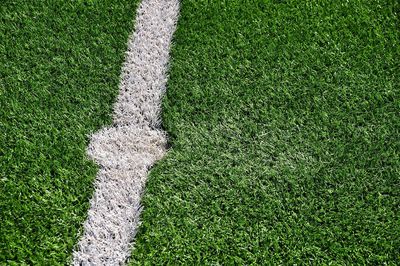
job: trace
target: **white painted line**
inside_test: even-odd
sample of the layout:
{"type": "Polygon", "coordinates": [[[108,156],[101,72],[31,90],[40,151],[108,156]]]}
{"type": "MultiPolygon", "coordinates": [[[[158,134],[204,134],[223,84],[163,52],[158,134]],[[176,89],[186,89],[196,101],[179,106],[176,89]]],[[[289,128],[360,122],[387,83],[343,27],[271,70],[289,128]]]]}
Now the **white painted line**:
{"type": "Polygon", "coordinates": [[[84,224],[84,232],[73,255],[72,265],[120,265],[125,263],[129,257],[139,221],[139,217],[141,210],[140,200],[146,180],[149,168],[166,153],[166,134],[160,130],[161,98],[165,90],[170,46],[173,34],[175,30],[179,12],[179,0],[143,0],[138,9],[135,24],[135,32],[129,39],[125,62],[122,71],[119,96],[114,108],[114,123],[112,127],[105,128],[92,135],[87,154],[101,166],[95,182],[95,192],[91,201],[87,219],[84,224]]]}

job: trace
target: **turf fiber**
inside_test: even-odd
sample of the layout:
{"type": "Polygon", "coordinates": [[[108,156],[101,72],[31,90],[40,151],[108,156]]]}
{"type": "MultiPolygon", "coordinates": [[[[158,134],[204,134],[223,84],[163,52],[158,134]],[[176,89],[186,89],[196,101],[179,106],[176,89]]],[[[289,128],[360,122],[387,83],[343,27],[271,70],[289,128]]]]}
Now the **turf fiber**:
{"type": "Polygon", "coordinates": [[[349,264],[393,265],[399,262],[400,234],[399,208],[400,200],[400,148],[399,135],[400,41],[399,22],[400,4],[397,0],[315,1],[268,0],[250,1],[233,0],[227,1],[183,0],[178,28],[175,36],[167,94],[163,103],[163,123],[170,137],[171,151],[151,172],[143,201],[142,222],[130,264],[244,265],[255,264],[273,265],[282,264],[349,264]]]}
{"type": "Polygon", "coordinates": [[[98,168],[86,158],[85,151],[90,133],[111,122],[111,110],[117,94],[121,67],[129,33],[133,30],[133,21],[138,0],[109,1],[81,0],[61,1],[5,0],[0,3],[0,221],[0,264],[14,265],[51,265],[68,264],[88,208],[88,203],[93,191],[92,184],[98,168]]]}

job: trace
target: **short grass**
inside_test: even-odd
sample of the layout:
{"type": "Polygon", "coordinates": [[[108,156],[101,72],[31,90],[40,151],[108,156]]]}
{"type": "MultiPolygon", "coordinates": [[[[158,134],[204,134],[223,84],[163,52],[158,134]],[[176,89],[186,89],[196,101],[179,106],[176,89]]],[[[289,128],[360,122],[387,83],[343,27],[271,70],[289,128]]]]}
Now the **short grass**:
{"type": "Polygon", "coordinates": [[[2,0],[0,6],[0,221],[0,264],[58,265],[67,263],[78,235],[81,224],[85,218],[96,172],[96,166],[85,158],[85,149],[88,143],[88,134],[111,121],[111,109],[117,93],[121,66],[128,36],[133,28],[137,0],[67,0],[2,0]]]}
{"type": "Polygon", "coordinates": [[[400,221],[399,217],[400,195],[400,59],[400,3],[395,0],[318,1],[266,0],[250,1],[232,0],[226,1],[184,0],[176,34],[167,95],[164,101],[163,123],[171,138],[172,151],[154,168],[149,179],[144,199],[143,221],[132,257],[131,264],[244,265],[255,264],[264,265],[291,264],[339,265],[368,264],[372,265],[395,264],[400,261],[400,221]]]}

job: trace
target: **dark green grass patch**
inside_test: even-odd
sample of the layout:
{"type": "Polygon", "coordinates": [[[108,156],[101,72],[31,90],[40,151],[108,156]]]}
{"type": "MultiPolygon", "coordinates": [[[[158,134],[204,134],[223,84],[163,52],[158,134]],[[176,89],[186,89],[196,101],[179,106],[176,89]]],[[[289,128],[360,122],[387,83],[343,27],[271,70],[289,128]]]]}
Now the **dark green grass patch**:
{"type": "Polygon", "coordinates": [[[86,159],[85,151],[88,141],[88,134],[111,121],[110,113],[118,88],[119,77],[128,35],[132,30],[137,1],[124,0],[120,1],[43,1],[7,0],[0,3],[0,221],[0,264],[7,263],[46,265],[66,264],[71,255],[72,249],[77,240],[80,227],[85,218],[96,169],[95,165],[86,159]]]}
{"type": "Polygon", "coordinates": [[[144,199],[143,221],[132,257],[132,264],[206,264],[210,265],[287,264],[395,264],[399,262],[400,238],[399,206],[400,202],[400,94],[400,39],[399,24],[400,4],[397,0],[378,1],[205,1],[184,0],[172,54],[173,58],[167,95],[164,101],[163,122],[171,138],[172,149],[164,160],[154,168],[149,179],[144,199]]]}

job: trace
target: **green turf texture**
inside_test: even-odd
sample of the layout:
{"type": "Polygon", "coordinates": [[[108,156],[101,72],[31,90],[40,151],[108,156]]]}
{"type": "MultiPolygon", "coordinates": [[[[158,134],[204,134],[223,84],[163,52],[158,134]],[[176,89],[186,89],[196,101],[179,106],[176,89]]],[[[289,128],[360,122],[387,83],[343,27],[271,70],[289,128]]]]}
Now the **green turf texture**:
{"type": "Polygon", "coordinates": [[[30,0],[5,0],[0,3],[0,221],[0,264],[14,265],[19,264],[50,265],[67,264],[89,207],[88,203],[93,191],[92,184],[98,168],[86,158],[85,152],[88,142],[88,135],[111,121],[112,103],[116,100],[121,67],[128,37],[133,28],[137,0],[103,1],[67,0],[38,1],[30,0]]]}
{"type": "Polygon", "coordinates": [[[397,0],[313,1],[253,1],[231,0],[227,1],[183,0],[180,18],[175,36],[167,95],[163,103],[163,123],[170,137],[171,151],[151,172],[143,202],[142,225],[138,234],[130,264],[240,265],[313,264],[317,265],[394,264],[400,262],[400,222],[399,217],[400,195],[400,94],[400,4],[397,0]]]}

